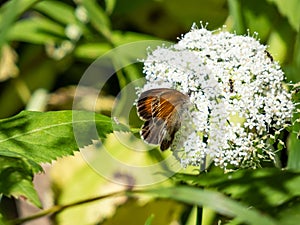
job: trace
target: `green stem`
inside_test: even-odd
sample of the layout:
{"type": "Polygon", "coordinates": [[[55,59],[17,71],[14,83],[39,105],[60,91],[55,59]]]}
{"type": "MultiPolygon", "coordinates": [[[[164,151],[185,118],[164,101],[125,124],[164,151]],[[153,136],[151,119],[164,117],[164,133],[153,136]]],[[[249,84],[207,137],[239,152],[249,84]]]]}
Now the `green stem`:
{"type": "Polygon", "coordinates": [[[203,211],[203,207],[201,206],[197,206],[197,216],[196,225],[201,225],[202,223],[203,211]]]}
{"type": "Polygon", "coordinates": [[[120,191],[112,193],[106,195],[98,196],[96,197],[83,200],[68,204],[62,205],[56,205],[48,209],[44,210],[41,211],[33,215],[26,217],[13,220],[7,221],[7,224],[12,225],[16,225],[21,224],[25,222],[40,218],[44,216],[51,215],[58,212],[61,212],[66,209],[72,207],[100,200],[106,198],[118,196],[122,195],[127,193],[127,191],[120,191]]]}
{"type": "Polygon", "coordinates": [[[228,3],[230,14],[233,18],[234,23],[235,22],[234,26],[234,30],[235,30],[237,34],[244,34],[246,30],[245,26],[244,17],[242,9],[242,5],[240,1],[238,0],[229,0],[228,3]]]}

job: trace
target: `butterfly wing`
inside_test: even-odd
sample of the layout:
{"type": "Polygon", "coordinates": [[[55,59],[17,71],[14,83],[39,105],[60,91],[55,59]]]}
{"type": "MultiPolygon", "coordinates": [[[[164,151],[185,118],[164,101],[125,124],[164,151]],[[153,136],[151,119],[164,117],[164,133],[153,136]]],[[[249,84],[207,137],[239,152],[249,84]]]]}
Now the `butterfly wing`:
{"type": "Polygon", "coordinates": [[[174,119],[167,119],[166,121],[165,134],[161,142],[160,143],[160,149],[163,151],[169,148],[173,141],[176,133],[179,129],[181,125],[181,122],[179,118],[180,117],[176,109],[173,109],[177,112],[173,112],[172,117],[174,117],[174,119]]]}
{"type": "Polygon", "coordinates": [[[161,88],[148,90],[142,93],[138,101],[137,107],[139,116],[146,121],[141,130],[141,135],[144,140],[148,143],[153,144],[160,144],[161,150],[166,150],[171,145],[176,133],[180,127],[181,124],[180,119],[180,109],[186,100],[188,100],[188,96],[185,95],[173,89],[161,88]]]}
{"type": "Polygon", "coordinates": [[[156,118],[152,118],[148,120],[147,120],[142,127],[141,131],[141,135],[146,142],[151,144],[155,144],[156,145],[161,143],[165,135],[166,126],[166,122],[162,119],[156,118]]]}

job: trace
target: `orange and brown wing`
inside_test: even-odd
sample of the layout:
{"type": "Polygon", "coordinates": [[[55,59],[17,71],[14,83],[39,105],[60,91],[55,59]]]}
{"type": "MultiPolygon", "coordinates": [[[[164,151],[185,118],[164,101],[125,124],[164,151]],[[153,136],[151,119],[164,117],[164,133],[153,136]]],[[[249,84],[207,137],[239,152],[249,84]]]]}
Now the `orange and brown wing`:
{"type": "Polygon", "coordinates": [[[180,127],[181,123],[179,117],[179,109],[182,105],[189,97],[175,90],[166,88],[158,88],[149,90],[142,93],[138,101],[137,108],[139,116],[146,121],[141,130],[141,135],[145,141],[151,144],[160,144],[161,151],[167,149],[171,144],[173,140],[176,133],[180,127]]]}
{"type": "Polygon", "coordinates": [[[174,109],[183,104],[183,102],[187,101],[189,97],[176,90],[165,88],[156,88],[158,89],[153,89],[143,92],[138,100],[138,102],[137,107],[139,116],[143,119],[146,120],[150,119],[152,117],[167,118],[174,110],[174,109]]]}

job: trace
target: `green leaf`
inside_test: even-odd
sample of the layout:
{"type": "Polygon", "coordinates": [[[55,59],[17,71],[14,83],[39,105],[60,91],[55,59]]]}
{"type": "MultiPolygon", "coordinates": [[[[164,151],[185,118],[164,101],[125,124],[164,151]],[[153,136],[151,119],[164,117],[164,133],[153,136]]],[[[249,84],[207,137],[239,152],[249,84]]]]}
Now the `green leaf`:
{"type": "Polygon", "coordinates": [[[29,165],[26,161],[19,157],[15,157],[3,156],[2,151],[0,153],[0,192],[9,197],[12,196],[16,198],[21,196],[25,197],[32,203],[38,207],[42,207],[32,182],[33,177],[33,173],[29,165]]]}
{"type": "MultiPolygon", "coordinates": [[[[198,210],[198,206],[194,205],[192,208],[192,210],[191,210],[187,220],[185,224],[186,225],[193,225],[197,224],[197,218],[198,210]]],[[[204,224],[214,224],[211,222],[204,222],[204,224]]]]}
{"type": "Polygon", "coordinates": [[[106,11],[109,15],[110,14],[112,13],[114,9],[116,4],[116,0],[105,0],[106,7],[106,11]]]}
{"type": "Polygon", "coordinates": [[[24,155],[11,151],[3,149],[1,150],[0,151],[0,156],[16,158],[22,159],[28,166],[33,173],[37,173],[43,170],[41,166],[37,163],[32,160],[29,159],[24,155]]]}
{"type": "Polygon", "coordinates": [[[206,206],[223,215],[236,218],[240,221],[249,224],[260,225],[273,225],[277,224],[272,218],[265,214],[253,208],[249,209],[247,205],[233,200],[226,196],[218,192],[214,191],[200,189],[195,187],[181,186],[176,187],[164,188],[154,190],[150,190],[142,191],[143,193],[147,193],[159,198],[165,198],[172,199],[186,203],[194,205],[195,204],[199,206],[206,206]]]}
{"type": "Polygon", "coordinates": [[[272,55],[274,55],[275,60],[283,63],[292,60],[293,56],[292,51],[293,51],[291,47],[295,45],[295,34],[292,28],[288,23],[286,20],[281,20],[272,26],[274,26],[274,27],[272,31],[269,35],[268,43],[269,47],[268,49],[272,55]]]}
{"type": "MultiPolygon", "coordinates": [[[[93,203],[84,204],[72,207],[59,213],[55,216],[56,221],[68,221],[68,224],[76,225],[89,224],[99,224],[103,225],[114,224],[144,224],[147,219],[153,213],[155,216],[152,224],[170,224],[172,220],[178,221],[180,216],[186,209],[184,204],[166,199],[161,199],[143,198],[141,201],[136,198],[121,202],[113,198],[102,201],[97,201],[93,203]],[[106,211],[101,210],[101,218],[99,218],[99,213],[95,213],[91,214],[90,212],[97,212],[104,207],[106,211]],[[137,215],[133,217],[127,215],[137,215]],[[102,220],[106,218],[106,223],[102,220]]],[[[95,169],[94,165],[98,165],[103,164],[107,170],[106,162],[103,157],[93,156],[93,162],[96,164],[85,163],[85,159],[80,154],[76,154],[75,157],[64,158],[53,166],[51,173],[55,190],[59,190],[59,196],[56,198],[57,204],[62,205],[90,198],[96,196],[100,196],[107,191],[111,193],[116,192],[120,190],[120,185],[111,185],[111,179],[106,176],[99,175],[99,172],[95,173],[95,169]],[[72,167],[72,171],[67,169],[72,167]],[[61,179],[62,176],[66,179],[61,179]]],[[[135,153],[115,136],[111,134],[107,137],[105,147],[110,152],[111,156],[122,161],[124,163],[130,165],[137,163],[144,166],[157,163],[157,160],[150,159],[148,154],[141,155],[135,153]]],[[[167,180],[159,185],[171,185],[170,180],[167,180]]],[[[116,167],[118,172],[125,171],[116,167]]],[[[103,151],[98,148],[97,152],[103,151]]],[[[114,168],[113,173],[117,172],[114,168]]],[[[138,142],[136,139],[134,142],[138,142]]]]}
{"type": "MultiPolygon", "coordinates": [[[[264,43],[268,45],[268,51],[274,56],[274,61],[278,61],[284,64],[289,64],[292,60],[293,51],[291,46],[295,46],[295,31],[288,21],[284,15],[280,14],[276,5],[271,3],[271,0],[267,1],[255,0],[250,1],[244,0],[229,0],[230,17],[227,21],[228,27],[233,31],[235,31],[239,34],[243,34],[248,33],[250,34],[257,33],[261,43],[264,43]]],[[[286,1],[284,1],[284,5],[286,5],[286,1]]]]}
{"type": "Polygon", "coordinates": [[[114,130],[128,130],[122,125],[116,124],[108,117],[90,112],[80,111],[67,111],[45,112],[47,113],[24,111],[13,117],[0,120],[0,192],[6,195],[15,197],[24,196],[30,200],[33,204],[39,207],[41,206],[36,193],[33,187],[32,180],[33,174],[42,170],[38,163],[46,162],[50,162],[61,156],[70,155],[79,148],[77,141],[87,144],[92,143],[92,139],[96,139],[103,138],[114,130]],[[75,127],[80,130],[81,134],[83,140],[77,140],[74,136],[74,131],[75,127]],[[94,136],[88,136],[89,132],[94,126],[98,132],[98,137],[94,136]]]}
{"type": "Polygon", "coordinates": [[[113,31],[112,34],[113,39],[115,44],[119,46],[120,45],[127,44],[133,42],[142,41],[146,41],[159,40],[158,38],[153,36],[139,33],[133,32],[129,32],[113,31]]]}
{"type": "Polygon", "coordinates": [[[238,0],[228,0],[228,4],[230,13],[230,17],[231,16],[233,21],[234,21],[233,27],[237,34],[244,34],[246,30],[244,21],[243,16],[243,14],[241,8],[241,2],[238,0]]]}
{"type": "Polygon", "coordinates": [[[87,11],[89,17],[92,24],[97,30],[99,32],[108,40],[110,40],[111,39],[110,22],[108,17],[104,11],[98,4],[95,0],[82,0],[81,3],[85,8],[87,11]]]}
{"type": "Polygon", "coordinates": [[[288,156],[288,161],[287,168],[295,170],[300,171],[300,140],[298,139],[296,134],[292,133],[291,133],[288,140],[288,151],[289,149],[288,156]]]}
{"type": "Polygon", "coordinates": [[[65,36],[65,32],[64,27],[46,18],[41,17],[37,18],[38,17],[34,17],[32,18],[18,21],[15,25],[11,27],[8,33],[8,39],[11,40],[23,41],[38,44],[43,44],[52,43],[55,41],[62,40],[65,36]]]}
{"type": "MultiPolygon", "coordinates": [[[[30,160],[32,160],[37,163],[46,162],[50,162],[58,157],[67,155],[71,155],[73,151],[79,149],[78,143],[73,134],[74,124],[81,129],[82,134],[89,134],[89,130],[96,124],[98,135],[102,138],[113,131],[113,129],[125,129],[125,128],[113,123],[110,118],[99,114],[95,114],[91,112],[79,111],[67,111],[45,112],[47,113],[24,111],[15,116],[0,121],[0,152],[6,151],[8,150],[20,154],[30,160]],[[74,115],[76,115],[76,121],[73,120],[74,115]]],[[[92,143],[92,138],[98,139],[98,137],[89,137],[85,135],[82,135],[87,144],[92,143]]]]}
{"type": "Polygon", "coordinates": [[[300,220],[300,213],[299,215],[300,209],[300,199],[299,197],[295,197],[290,201],[286,202],[286,203],[281,205],[276,209],[275,214],[276,212],[281,225],[298,225],[300,220]]]}
{"type": "Polygon", "coordinates": [[[256,32],[259,34],[259,38],[263,41],[267,39],[271,31],[275,29],[278,25],[278,21],[273,19],[279,17],[277,9],[266,1],[256,0],[249,1],[245,0],[230,0],[229,2],[230,16],[232,17],[232,21],[234,21],[233,28],[232,30],[237,32],[239,34],[246,34],[249,29],[251,33],[256,32]]]}
{"type": "Polygon", "coordinates": [[[55,20],[60,22],[65,25],[77,23],[77,20],[74,13],[74,8],[71,7],[71,6],[64,3],[60,1],[56,1],[50,0],[52,1],[44,1],[40,2],[34,6],[34,10],[35,9],[41,12],[55,20]]]}
{"type": "Polygon", "coordinates": [[[155,214],[151,214],[147,219],[145,223],[145,225],[151,225],[155,216],[153,215],[155,214]]]}
{"type": "Polygon", "coordinates": [[[13,0],[8,2],[3,6],[1,7],[0,12],[0,49],[3,44],[7,41],[7,34],[13,24],[14,21],[25,11],[37,2],[40,0],[23,0],[21,1],[17,0],[13,0]]]}
{"type": "Polygon", "coordinates": [[[179,224],[180,217],[186,209],[186,205],[180,202],[168,199],[157,199],[146,202],[145,201],[141,204],[137,199],[130,199],[118,207],[114,211],[114,215],[110,218],[108,218],[101,223],[101,225],[131,224],[146,225],[152,225],[159,224],[157,225],[174,224],[179,224]],[[127,216],[129,215],[136,215],[134,216],[127,216]]]}
{"type": "MultiPolygon", "coordinates": [[[[2,16],[4,12],[10,8],[13,8],[14,10],[14,15],[15,13],[18,17],[19,16],[27,10],[31,8],[35,4],[41,1],[42,0],[21,0],[23,1],[17,0],[10,0],[12,1],[8,1],[1,7],[0,11],[0,15],[2,16]],[[16,3],[17,1],[17,5],[16,3]]],[[[1,18],[2,20],[2,17],[1,18]]]]}
{"type": "Polygon", "coordinates": [[[111,50],[111,46],[109,44],[105,43],[85,43],[77,46],[74,52],[75,56],[79,58],[93,60],[97,59],[100,56],[106,53],[110,50],[111,50]]]}
{"type": "Polygon", "coordinates": [[[296,41],[295,47],[294,50],[294,62],[297,67],[300,68],[300,27],[299,27],[296,38],[297,38],[296,41]]]}
{"type": "Polygon", "coordinates": [[[273,209],[295,197],[300,195],[300,174],[292,171],[275,169],[275,168],[269,169],[245,170],[241,170],[231,173],[224,174],[215,172],[199,175],[192,175],[178,174],[174,176],[179,180],[182,180],[193,185],[199,185],[208,188],[213,188],[231,196],[232,198],[240,200],[259,209],[272,213],[273,209]]]}
{"type": "Polygon", "coordinates": [[[298,0],[288,0],[290,1],[282,0],[269,0],[267,1],[276,4],[277,7],[281,14],[287,17],[290,24],[295,30],[297,32],[300,26],[300,13],[299,15],[300,9],[300,1],[298,0]]]}

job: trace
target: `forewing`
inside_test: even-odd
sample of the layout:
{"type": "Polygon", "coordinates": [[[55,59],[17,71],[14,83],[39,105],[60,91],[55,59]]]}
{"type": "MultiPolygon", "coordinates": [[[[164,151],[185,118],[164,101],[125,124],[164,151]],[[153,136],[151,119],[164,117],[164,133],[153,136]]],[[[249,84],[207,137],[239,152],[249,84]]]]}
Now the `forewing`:
{"type": "Polygon", "coordinates": [[[159,104],[160,95],[165,91],[170,89],[163,88],[159,88],[157,89],[153,89],[142,92],[138,100],[137,107],[137,111],[139,116],[144,120],[148,120],[153,117],[155,117],[153,115],[156,110],[158,110],[159,104]]]}
{"type": "Polygon", "coordinates": [[[157,102],[158,100],[156,96],[149,96],[147,97],[141,98],[138,100],[137,109],[138,114],[140,118],[144,120],[148,120],[152,118],[153,117],[152,114],[153,114],[152,109],[153,102],[157,102]]]}
{"type": "Polygon", "coordinates": [[[143,92],[140,97],[138,101],[137,108],[139,116],[145,121],[141,131],[141,135],[145,141],[151,144],[160,144],[161,150],[165,150],[170,147],[174,138],[176,133],[180,127],[181,124],[180,119],[180,114],[181,108],[186,101],[188,100],[188,96],[181,93],[175,90],[166,88],[160,88],[158,89],[153,89],[143,92]]]}

